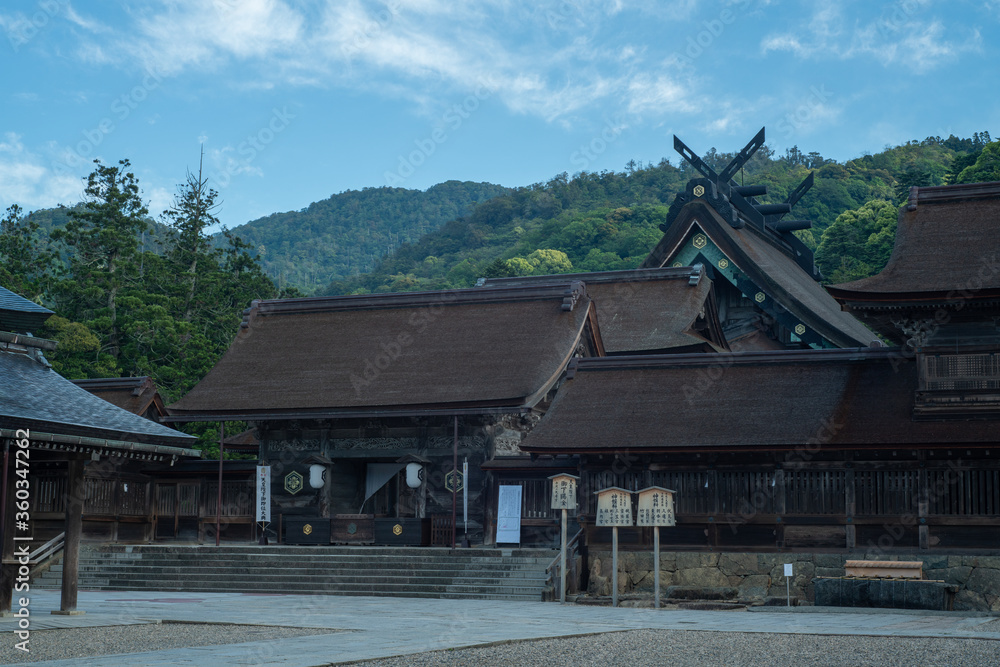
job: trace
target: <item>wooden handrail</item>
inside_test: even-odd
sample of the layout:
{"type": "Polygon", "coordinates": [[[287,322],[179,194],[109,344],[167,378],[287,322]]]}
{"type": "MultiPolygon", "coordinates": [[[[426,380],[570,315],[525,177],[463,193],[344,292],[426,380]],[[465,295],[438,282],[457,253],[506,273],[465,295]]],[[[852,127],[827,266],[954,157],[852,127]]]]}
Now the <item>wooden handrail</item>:
{"type": "Polygon", "coordinates": [[[30,554],[28,559],[30,565],[36,565],[64,548],[65,532],[63,532],[53,538],[38,548],[30,554]]]}
{"type": "MultiPolygon", "coordinates": [[[[569,554],[573,549],[577,542],[578,542],[584,531],[582,526],[573,537],[567,541],[567,558],[569,558],[569,554]]],[[[553,577],[552,570],[560,561],[560,554],[557,554],[553,560],[549,564],[546,568],[546,572],[549,573],[549,581],[551,581],[553,577]]]]}

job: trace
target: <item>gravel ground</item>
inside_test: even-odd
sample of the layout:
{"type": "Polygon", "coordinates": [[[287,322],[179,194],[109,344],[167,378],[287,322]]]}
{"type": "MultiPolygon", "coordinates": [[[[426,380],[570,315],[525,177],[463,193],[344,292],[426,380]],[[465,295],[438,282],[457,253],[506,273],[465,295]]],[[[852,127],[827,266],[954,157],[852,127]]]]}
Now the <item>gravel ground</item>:
{"type": "Polygon", "coordinates": [[[13,632],[0,632],[0,664],[90,657],[198,646],[218,645],[332,633],[338,630],[251,625],[166,623],[158,624],[42,630],[31,631],[28,654],[14,648],[17,639],[13,632]]]}
{"type": "Polygon", "coordinates": [[[1000,661],[1000,641],[971,639],[832,636],[655,630],[639,630],[571,638],[510,643],[484,648],[443,651],[390,659],[359,662],[366,667],[432,667],[482,665],[515,665],[519,667],[576,667],[580,665],[677,666],[731,665],[743,667],[801,667],[813,665],[827,667],[863,666],[867,667],[939,665],[981,667],[995,667],[1000,661]]]}

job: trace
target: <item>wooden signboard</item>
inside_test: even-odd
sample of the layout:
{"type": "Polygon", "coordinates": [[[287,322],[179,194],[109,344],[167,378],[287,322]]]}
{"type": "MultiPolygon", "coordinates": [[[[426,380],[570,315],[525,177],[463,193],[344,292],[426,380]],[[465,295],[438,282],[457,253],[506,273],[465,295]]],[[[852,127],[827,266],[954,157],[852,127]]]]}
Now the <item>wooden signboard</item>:
{"type": "Polygon", "coordinates": [[[565,604],[566,598],[566,570],[567,548],[567,514],[569,509],[576,509],[577,503],[577,487],[578,477],[564,473],[549,477],[552,483],[551,508],[561,510],[561,528],[560,571],[560,601],[565,604]]]}
{"type": "Polygon", "coordinates": [[[654,608],[660,608],[660,540],[659,531],[661,526],[675,526],[676,522],[674,510],[674,491],[656,486],[651,486],[639,491],[637,526],[653,526],[654,538],[654,608]]]}
{"type": "Polygon", "coordinates": [[[598,502],[596,521],[597,526],[612,526],[612,607],[618,607],[618,527],[623,526],[629,527],[633,525],[631,500],[632,492],[619,487],[610,487],[597,492],[598,502]]]}
{"type": "Polygon", "coordinates": [[[570,474],[562,473],[549,477],[552,483],[551,508],[568,510],[577,508],[577,489],[578,477],[570,474]]]}
{"type": "Polygon", "coordinates": [[[520,530],[522,491],[522,487],[518,485],[499,485],[499,489],[496,543],[520,543],[520,530]]]}
{"type": "Polygon", "coordinates": [[[638,491],[637,526],[676,526],[674,508],[674,490],[653,486],[638,491]]]}
{"type": "Polygon", "coordinates": [[[597,492],[598,498],[598,504],[596,520],[596,525],[600,527],[633,526],[631,495],[630,491],[617,487],[610,487],[597,492]]]}

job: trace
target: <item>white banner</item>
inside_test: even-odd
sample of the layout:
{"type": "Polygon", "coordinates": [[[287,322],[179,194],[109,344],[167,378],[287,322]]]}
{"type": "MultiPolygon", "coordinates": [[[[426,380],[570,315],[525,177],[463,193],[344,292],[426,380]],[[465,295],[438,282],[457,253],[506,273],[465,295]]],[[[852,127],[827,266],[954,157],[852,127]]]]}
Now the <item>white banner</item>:
{"type": "Polygon", "coordinates": [[[522,487],[518,485],[499,485],[496,543],[520,543],[520,532],[522,487]]]}
{"type": "Polygon", "coordinates": [[[271,522],[271,506],[270,508],[271,493],[270,466],[257,466],[256,489],[256,523],[271,522]]]}

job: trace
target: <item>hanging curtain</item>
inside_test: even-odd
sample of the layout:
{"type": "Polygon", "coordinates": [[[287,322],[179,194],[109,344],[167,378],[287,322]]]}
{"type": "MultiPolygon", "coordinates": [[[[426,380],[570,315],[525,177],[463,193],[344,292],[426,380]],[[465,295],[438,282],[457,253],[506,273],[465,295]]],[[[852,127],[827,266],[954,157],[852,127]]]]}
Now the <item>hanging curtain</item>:
{"type": "Polygon", "coordinates": [[[365,498],[362,504],[362,509],[367,501],[401,470],[405,467],[406,463],[367,463],[365,498]]]}

